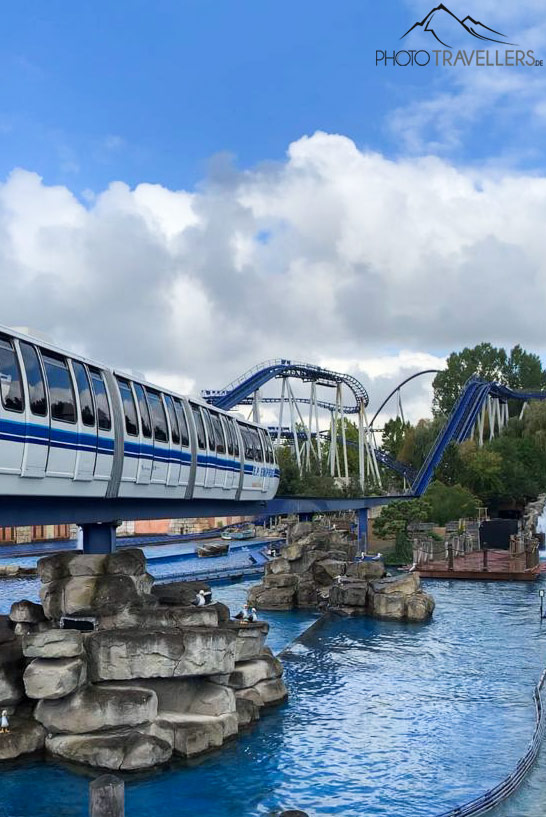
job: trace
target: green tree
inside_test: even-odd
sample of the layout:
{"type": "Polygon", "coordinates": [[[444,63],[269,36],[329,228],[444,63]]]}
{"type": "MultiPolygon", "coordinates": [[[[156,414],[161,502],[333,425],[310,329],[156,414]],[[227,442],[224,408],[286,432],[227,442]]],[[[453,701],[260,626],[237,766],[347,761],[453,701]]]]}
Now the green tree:
{"type": "Polygon", "coordinates": [[[425,497],[430,507],[427,521],[433,522],[441,526],[445,525],[449,521],[465,518],[472,518],[477,516],[479,501],[467,488],[459,484],[449,486],[439,481],[433,481],[427,490],[425,497]]]}
{"type": "Polygon", "coordinates": [[[409,501],[401,500],[393,501],[383,507],[380,514],[374,521],[374,531],[379,538],[389,539],[396,538],[401,535],[407,538],[407,532],[408,524],[417,521],[426,521],[430,513],[430,505],[428,501],[424,499],[418,499],[409,501]]]}
{"type": "Polygon", "coordinates": [[[541,390],[546,387],[546,375],[538,355],[525,351],[517,344],[508,354],[505,349],[495,347],[489,343],[482,343],[472,348],[465,347],[462,351],[451,353],[447,360],[446,368],[437,374],[433,382],[434,395],[433,402],[433,410],[435,414],[446,415],[450,412],[464,385],[469,378],[474,375],[490,381],[496,381],[515,389],[541,390]]]}
{"type": "Polygon", "coordinates": [[[395,548],[392,553],[386,555],[385,562],[392,564],[404,564],[412,561],[412,546],[408,534],[408,526],[411,522],[420,521],[426,521],[430,512],[430,505],[426,500],[422,499],[407,501],[394,501],[383,507],[379,517],[373,521],[375,534],[381,538],[395,540],[395,548]]]}

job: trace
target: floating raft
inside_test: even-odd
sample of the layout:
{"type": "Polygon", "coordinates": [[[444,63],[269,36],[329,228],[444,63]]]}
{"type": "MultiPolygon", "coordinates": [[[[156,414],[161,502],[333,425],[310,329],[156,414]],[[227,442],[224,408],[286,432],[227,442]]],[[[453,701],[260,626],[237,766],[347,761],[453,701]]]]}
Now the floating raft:
{"type": "Polygon", "coordinates": [[[534,581],[541,575],[541,565],[525,568],[525,554],[514,556],[505,550],[489,550],[485,554],[482,550],[453,558],[453,565],[451,569],[445,560],[428,561],[418,565],[417,569],[422,579],[436,579],[494,581],[534,581]]]}

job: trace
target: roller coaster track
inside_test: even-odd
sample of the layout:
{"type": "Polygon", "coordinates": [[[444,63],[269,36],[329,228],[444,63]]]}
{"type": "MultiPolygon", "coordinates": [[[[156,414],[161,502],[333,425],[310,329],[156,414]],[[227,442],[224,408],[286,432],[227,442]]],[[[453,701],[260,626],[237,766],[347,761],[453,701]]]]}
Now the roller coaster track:
{"type": "Polygon", "coordinates": [[[472,436],[477,421],[491,399],[498,400],[500,404],[506,404],[508,400],[517,400],[524,403],[533,400],[546,400],[546,391],[525,391],[515,390],[495,382],[487,382],[477,377],[473,377],[468,380],[454,406],[417,475],[411,485],[408,494],[417,497],[422,496],[429,484],[436,468],[440,462],[444,453],[451,442],[461,443],[472,436]]]}
{"type": "Polygon", "coordinates": [[[355,405],[344,407],[345,413],[358,413],[362,405],[367,408],[369,401],[369,396],[363,385],[354,377],[310,364],[282,359],[274,359],[259,364],[245,373],[221,390],[205,390],[201,393],[203,398],[220,409],[229,410],[236,406],[250,402],[251,396],[266,383],[274,378],[293,377],[307,382],[311,381],[321,386],[334,387],[340,384],[346,385],[352,392],[355,398],[355,405]]]}

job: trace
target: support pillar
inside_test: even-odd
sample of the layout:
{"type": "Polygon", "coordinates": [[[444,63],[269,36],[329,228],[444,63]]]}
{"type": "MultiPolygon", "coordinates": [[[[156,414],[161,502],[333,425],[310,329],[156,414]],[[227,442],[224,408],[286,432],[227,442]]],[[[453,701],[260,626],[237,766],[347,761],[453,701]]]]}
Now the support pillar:
{"type": "Polygon", "coordinates": [[[86,523],[81,525],[83,536],[83,552],[86,554],[108,554],[114,552],[116,548],[116,532],[119,522],[115,521],[107,523],[86,523]]]}
{"type": "Polygon", "coordinates": [[[300,522],[312,522],[313,513],[298,513],[298,518],[300,522]]]}
{"type": "Polygon", "coordinates": [[[357,531],[359,547],[359,551],[367,553],[368,547],[368,508],[360,508],[357,512],[357,531]]]}

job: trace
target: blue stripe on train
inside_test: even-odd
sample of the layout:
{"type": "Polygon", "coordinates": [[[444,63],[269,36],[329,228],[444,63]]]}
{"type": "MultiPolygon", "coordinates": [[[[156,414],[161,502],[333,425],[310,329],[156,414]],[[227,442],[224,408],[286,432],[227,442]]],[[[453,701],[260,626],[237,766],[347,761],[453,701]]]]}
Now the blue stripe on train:
{"type": "MultiPolygon", "coordinates": [[[[48,426],[16,421],[0,420],[0,440],[48,446],[52,445],[56,448],[94,452],[101,454],[113,455],[115,446],[113,439],[90,434],[52,428],[48,426]]],[[[191,452],[175,450],[124,441],[124,456],[131,458],[143,458],[168,463],[191,464],[191,452]]],[[[205,467],[214,467],[218,469],[238,472],[240,468],[240,461],[221,458],[217,456],[198,454],[197,465],[205,467]]],[[[269,468],[265,466],[256,466],[245,463],[243,472],[249,475],[277,477],[281,474],[278,468],[269,468]]]]}

